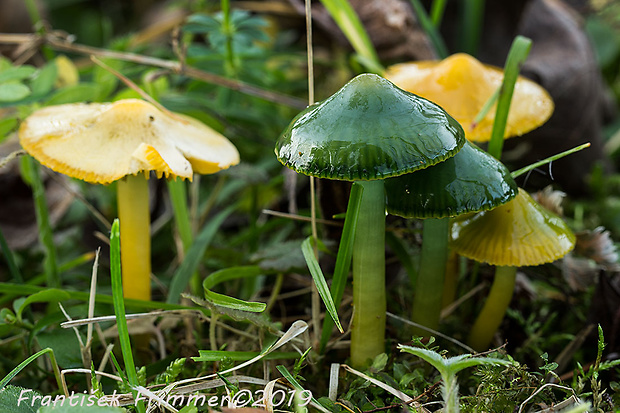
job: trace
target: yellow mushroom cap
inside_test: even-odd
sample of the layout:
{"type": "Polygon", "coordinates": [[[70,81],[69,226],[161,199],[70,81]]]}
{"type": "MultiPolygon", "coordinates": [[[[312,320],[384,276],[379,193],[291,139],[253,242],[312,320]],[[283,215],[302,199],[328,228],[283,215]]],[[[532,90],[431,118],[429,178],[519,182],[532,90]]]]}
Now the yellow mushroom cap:
{"type": "Polygon", "coordinates": [[[23,148],[43,164],[57,172],[93,183],[110,183],[128,175],[132,175],[145,171],[155,171],[158,177],[192,179],[193,173],[209,174],[239,163],[239,153],[232,143],[223,136],[197,120],[184,115],[162,111],[146,101],[135,99],[125,99],[113,103],[69,104],[47,107],[36,111],[23,122],[19,130],[20,141],[23,148]]]}
{"type": "Polygon", "coordinates": [[[499,266],[530,266],[544,264],[560,258],[574,248],[576,238],[574,234],[567,226],[562,219],[546,210],[534,201],[526,191],[519,189],[518,195],[511,201],[492,210],[479,213],[469,218],[462,220],[456,220],[452,228],[452,246],[455,252],[477,261],[499,266]]]}
{"type": "MultiPolygon", "coordinates": [[[[437,103],[462,125],[469,140],[483,143],[490,139],[495,115],[495,105],[487,114],[484,119],[472,128],[475,117],[495,91],[501,86],[504,72],[499,68],[483,64],[467,54],[458,53],[440,61],[424,61],[398,64],[387,68],[385,77],[401,88],[437,103]]],[[[553,112],[554,104],[548,93],[539,85],[519,75],[514,91],[505,132],[505,137],[519,136],[538,127],[547,121],[553,112]]]]}

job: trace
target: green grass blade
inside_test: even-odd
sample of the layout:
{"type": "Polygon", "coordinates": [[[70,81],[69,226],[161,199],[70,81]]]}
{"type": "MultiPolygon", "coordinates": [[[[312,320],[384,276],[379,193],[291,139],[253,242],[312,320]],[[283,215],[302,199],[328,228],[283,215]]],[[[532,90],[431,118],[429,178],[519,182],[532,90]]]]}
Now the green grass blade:
{"type": "MultiPolygon", "coordinates": [[[[61,273],[72,270],[74,268],[84,263],[93,259],[95,253],[87,252],[63,264],[59,265],[59,272],[61,273]]],[[[26,281],[27,284],[32,285],[40,285],[45,283],[46,278],[45,274],[40,274],[33,277],[26,281]]],[[[19,291],[19,294],[15,295],[9,294],[5,294],[0,297],[0,307],[6,303],[11,302],[15,297],[23,295],[24,291],[19,291]]]]}
{"type": "Polygon", "coordinates": [[[314,252],[312,245],[312,237],[308,237],[303,241],[301,246],[303,254],[318,291],[328,313],[335,323],[340,332],[344,332],[340,323],[335,305],[324,277],[322,271],[316,258],[314,252]]]}
{"type": "MultiPolygon", "coordinates": [[[[176,304],[160,302],[139,300],[135,299],[125,299],[125,304],[130,307],[137,309],[152,310],[160,309],[164,310],[187,309],[191,308],[196,310],[196,307],[192,307],[176,304]]],[[[0,283],[0,293],[9,294],[20,296],[36,293],[47,290],[47,288],[34,285],[10,283],[0,283]]],[[[89,292],[73,291],[63,289],[68,295],[69,299],[87,302],[89,301],[89,292]]],[[[105,294],[97,294],[94,301],[98,304],[113,304],[113,297],[105,294]]]]}
{"type": "Polygon", "coordinates": [[[571,154],[582,150],[590,146],[589,142],[576,147],[536,162],[520,169],[512,172],[511,174],[514,179],[521,175],[541,166],[559,159],[571,154]]]}
{"type": "MultiPolygon", "coordinates": [[[[302,392],[305,390],[300,384],[286,368],[281,365],[276,366],[277,370],[281,373],[283,377],[287,379],[292,386],[294,387],[297,392],[302,392]]],[[[312,396],[311,400],[313,404],[313,408],[314,407],[325,413],[331,413],[326,408],[313,397],[312,396]]]]}
{"type": "Polygon", "coordinates": [[[190,247],[193,238],[188,210],[186,185],[185,181],[179,180],[167,180],[167,186],[172,205],[176,226],[185,251],[190,247]]]}
{"type": "Polygon", "coordinates": [[[532,44],[531,40],[522,36],[517,36],[511,46],[504,69],[504,76],[499,96],[491,137],[488,148],[488,153],[500,160],[503,147],[504,137],[504,133],[506,125],[512,97],[519,72],[521,66],[528,56],[532,44]]]}
{"type": "Polygon", "coordinates": [[[360,57],[362,64],[372,62],[367,68],[376,72],[377,68],[381,68],[382,73],[382,66],[380,62],[375,49],[365,29],[355,11],[347,0],[321,0],[321,2],[330,14],[360,57]]]}
{"type": "MultiPolygon", "coordinates": [[[[123,294],[120,255],[120,237],[119,220],[115,219],[112,225],[110,237],[110,266],[113,301],[115,313],[119,340],[129,384],[134,388],[139,385],[128,331],[123,294]]],[[[145,412],[144,405],[140,402],[137,406],[139,412],[145,412]]],[[[136,391],[132,390],[135,400],[137,395],[136,391]]]]}
{"type": "Polygon", "coordinates": [[[49,220],[49,213],[45,193],[45,189],[39,173],[39,167],[37,162],[30,156],[22,156],[22,171],[24,176],[32,189],[35,206],[35,210],[39,233],[39,236],[45,252],[44,267],[48,287],[53,288],[59,288],[61,283],[58,271],[56,249],[53,240],[53,236],[51,226],[49,220]]]}
{"type": "Polygon", "coordinates": [[[8,268],[13,280],[17,283],[23,283],[24,280],[16,264],[13,253],[10,249],[3,234],[0,229],[0,249],[4,257],[8,268]]]}
{"type": "MultiPolygon", "coordinates": [[[[363,189],[361,185],[353,183],[351,190],[340,243],[336,260],[331,289],[331,295],[336,309],[339,307],[346,284],[348,275],[351,265],[354,238],[357,226],[357,220],[359,215],[360,205],[363,189]]],[[[320,353],[324,352],[325,348],[330,337],[334,323],[332,318],[325,317],[324,319],[320,343],[320,353]]]]}
{"type": "Polygon", "coordinates": [[[473,56],[477,54],[482,28],[484,23],[483,20],[484,16],[485,0],[468,0],[462,3],[464,8],[462,15],[463,16],[462,33],[461,40],[462,38],[462,51],[473,56]]]}
{"type": "Polygon", "coordinates": [[[204,280],[203,285],[205,298],[216,305],[236,310],[254,312],[262,312],[266,307],[266,303],[256,302],[249,302],[211,291],[214,286],[223,282],[235,279],[244,279],[256,277],[266,272],[258,266],[239,266],[237,267],[232,267],[220,270],[211,274],[204,280]]]}
{"type": "Polygon", "coordinates": [[[205,289],[205,299],[214,304],[218,306],[240,311],[255,312],[263,312],[267,304],[259,302],[250,302],[246,301],[222,294],[217,293],[210,290],[205,289]]]}
{"type": "Polygon", "coordinates": [[[0,391],[18,374],[28,365],[35,360],[40,356],[44,354],[48,354],[52,365],[59,389],[63,389],[63,387],[60,372],[53,350],[50,348],[46,348],[42,350],[29,357],[21,363],[5,376],[0,382],[0,391]]]}
{"type": "Polygon", "coordinates": [[[233,205],[225,209],[212,218],[209,222],[198,235],[186,255],[181,265],[174,275],[170,287],[167,302],[174,304],[178,303],[181,294],[185,289],[189,282],[192,275],[198,268],[200,261],[212,239],[223,222],[233,211],[237,207],[233,205]]]}
{"type": "MultiPolygon", "coordinates": [[[[185,181],[179,179],[175,180],[167,180],[167,186],[171,202],[177,231],[183,247],[183,256],[187,252],[191,245],[193,240],[193,235],[187,199],[187,189],[185,181]]],[[[190,283],[192,294],[197,296],[201,295],[201,282],[199,273],[196,271],[192,274],[190,283]]]]}
{"type": "Polygon", "coordinates": [[[470,129],[472,129],[477,126],[477,124],[481,122],[497,101],[501,90],[501,86],[497,88],[491,96],[485,103],[479,112],[474,119],[470,129]]]}
{"type": "Polygon", "coordinates": [[[447,57],[449,53],[447,48],[437,28],[429,17],[426,11],[419,0],[410,0],[416,16],[422,28],[428,36],[436,51],[439,58],[443,59],[447,57]]]}
{"type": "Polygon", "coordinates": [[[433,24],[437,29],[440,27],[441,23],[445,10],[447,0],[434,0],[431,6],[431,14],[430,18],[433,24]]]}
{"type": "Polygon", "coordinates": [[[16,315],[18,320],[22,321],[22,317],[23,313],[31,304],[36,303],[40,303],[57,302],[69,299],[69,294],[61,289],[50,288],[52,289],[47,289],[28,296],[19,306],[16,310],[16,315]]]}

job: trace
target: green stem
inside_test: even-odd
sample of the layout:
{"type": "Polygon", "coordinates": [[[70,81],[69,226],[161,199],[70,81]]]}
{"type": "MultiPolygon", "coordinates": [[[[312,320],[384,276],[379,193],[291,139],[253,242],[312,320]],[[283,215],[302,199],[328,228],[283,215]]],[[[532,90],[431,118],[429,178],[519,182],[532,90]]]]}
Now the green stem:
{"type": "Polygon", "coordinates": [[[176,181],[168,180],[167,185],[169,194],[173,208],[173,212],[178,233],[180,237],[185,251],[190,247],[193,239],[188,210],[186,187],[185,182],[180,180],[176,181]]]}
{"type": "MultiPolygon", "coordinates": [[[[177,230],[183,246],[183,256],[189,249],[193,241],[193,235],[189,215],[189,211],[187,199],[187,191],[185,181],[179,180],[168,180],[167,183],[168,190],[172,205],[177,230]]],[[[199,272],[197,271],[192,274],[190,283],[192,294],[198,296],[202,296],[202,281],[199,272]]]]}
{"type": "Polygon", "coordinates": [[[439,58],[442,59],[446,58],[449,54],[448,50],[439,31],[429,17],[421,3],[420,0],[409,0],[420,25],[428,36],[435,49],[439,58]]]}
{"type": "Polygon", "coordinates": [[[41,16],[35,0],[25,0],[24,3],[25,5],[34,29],[37,24],[39,24],[41,20],[41,16]]]}
{"type": "Polygon", "coordinates": [[[483,24],[484,16],[485,0],[469,0],[462,3],[464,7],[463,14],[463,32],[462,36],[463,44],[462,51],[473,56],[477,54],[483,24]]]}
{"type": "Polygon", "coordinates": [[[322,4],[329,13],[343,33],[345,35],[367,69],[375,73],[382,73],[383,69],[374,47],[369,36],[355,11],[348,0],[321,0],[322,4]]]}
{"type": "Polygon", "coordinates": [[[147,301],[151,299],[150,276],[151,272],[150,241],[150,217],[148,179],[141,175],[129,175],[117,182],[117,192],[118,214],[120,222],[120,234],[123,289],[125,298],[133,298],[147,301]]]}
{"type": "Polygon", "coordinates": [[[503,319],[513,294],[515,283],[517,267],[501,266],[496,267],[495,277],[490,292],[484,305],[470,332],[468,344],[477,351],[482,351],[486,350],[503,319]]]}
{"type": "Polygon", "coordinates": [[[46,275],[47,288],[60,288],[61,282],[58,272],[56,248],[53,240],[53,236],[49,218],[49,212],[45,195],[45,189],[39,171],[39,165],[31,156],[23,156],[23,161],[24,173],[27,181],[30,185],[32,189],[35,206],[35,212],[39,233],[39,237],[44,249],[45,256],[44,265],[44,271],[46,275]]]}
{"type": "Polygon", "coordinates": [[[576,147],[539,161],[520,169],[512,172],[511,174],[513,178],[517,178],[523,174],[528,172],[539,167],[552,162],[561,158],[589,147],[591,143],[587,143],[583,144],[576,147]]]}
{"type": "Polygon", "coordinates": [[[221,7],[223,18],[222,24],[222,28],[226,37],[226,50],[225,71],[228,77],[234,77],[236,74],[236,67],[234,59],[233,42],[233,31],[234,29],[231,23],[230,14],[230,0],[221,0],[221,7]]]}
{"type": "MultiPolygon", "coordinates": [[[[112,225],[110,236],[110,269],[114,311],[116,318],[118,337],[124,362],[126,375],[129,383],[132,388],[132,392],[135,401],[137,394],[135,387],[139,385],[127,324],[125,306],[123,296],[126,296],[125,287],[125,279],[126,274],[122,268],[122,256],[125,251],[122,248],[123,236],[121,231],[119,219],[116,219],[112,225]]],[[[138,402],[136,405],[138,413],[145,413],[145,408],[142,402],[138,402]]],[[[146,181],[142,176],[128,176],[128,177],[138,178],[146,181]]]]}
{"type": "Polygon", "coordinates": [[[441,389],[444,402],[444,408],[441,410],[445,413],[459,413],[460,411],[458,392],[459,387],[456,374],[449,372],[444,372],[442,375],[442,384],[441,389]]]}
{"type": "Polygon", "coordinates": [[[8,268],[12,278],[12,281],[18,283],[24,283],[24,280],[20,271],[19,270],[15,261],[13,253],[10,249],[5,239],[1,230],[0,231],[0,250],[4,256],[8,268]]]}
{"type": "Polygon", "coordinates": [[[520,67],[526,59],[531,48],[531,40],[522,36],[517,36],[513,42],[507,58],[504,70],[504,76],[501,87],[496,110],[491,137],[488,147],[488,153],[496,158],[500,160],[502,152],[504,139],[504,134],[515,84],[518,78],[520,67]]]}
{"type": "Polygon", "coordinates": [[[374,181],[357,181],[363,187],[363,191],[353,249],[353,300],[354,312],[351,330],[351,362],[353,366],[360,367],[367,365],[368,360],[384,352],[385,323],[386,313],[385,272],[385,203],[384,181],[380,180],[374,181]]]}
{"type": "Polygon", "coordinates": [[[445,10],[447,0],[434,0],[431,7],[431,15],[430,17],[433,24],[437,29],[440,27],[441,23],[445,10]]]}
{"type": "MultiPolygon", "coordinates": [[[[415,295],[411,320],[437,331],[442,306],[446,264],[448,255],[449,218],[435,219],[428,219],[423,221],[423,240],[420,267],[414,293],[415,295]]],[[[421,331],[415,331],[420,335],[427,335],[428,333],[421,331]]]]}
{"type": "MultiPolygon", "coordinates": [[[[341,238],[338,250],[330,291],[336,310],[340,305],[346,284],[352,260],[354,241],[362,198],[363,190],[362,186],[358,183],[352,185],[341,238]]],[[[331,317],[324,317],[323,328],[319,347],[321,355],[323,354],[332,332],[334,326],[334,322],[331,317]]]]}

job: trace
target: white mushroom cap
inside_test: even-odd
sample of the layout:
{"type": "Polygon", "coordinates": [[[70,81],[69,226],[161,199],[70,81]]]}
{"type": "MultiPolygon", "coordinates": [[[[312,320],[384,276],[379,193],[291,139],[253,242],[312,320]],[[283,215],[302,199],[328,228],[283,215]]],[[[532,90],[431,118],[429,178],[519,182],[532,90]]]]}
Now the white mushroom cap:
{"type": "Polygon", "coordinates": [[[239,163],[239,153],[232,143],[222,135],[195,119],[184,115],[162,111],[146,101],[135,99],[125,99],[113,103],[69,104],[46,107],[35,112],[22,123],[19,132],[21,145],[30,154],[46,166],[60,173],[94,183],[110,183],[128,175],[134,175],[142,172],[155,171],[158,177],[192,179],[193,173],[210,174],[239,163]]]}

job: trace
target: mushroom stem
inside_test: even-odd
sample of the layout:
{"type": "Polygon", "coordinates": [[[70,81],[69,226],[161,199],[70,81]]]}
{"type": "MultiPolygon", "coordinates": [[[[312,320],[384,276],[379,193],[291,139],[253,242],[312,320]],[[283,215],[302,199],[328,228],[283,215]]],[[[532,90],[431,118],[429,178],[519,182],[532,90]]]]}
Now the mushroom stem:
{"type": "Polygon", "coordinates": [[[468,342],[471,347],[477,351],[483,351],[487,349],[494,335],[501,323],[512,298],[515,284],[517,267],[511,266],[498,266],[496,269],[495,277],[486,301],[471,330],[468,342]]]}
{"type": "MultiPolygon", "coordinates": [[[[430,218],[423,221],[423,240],[420,267],[415,288],[415,294],[412,313],[412,321],[437,331],[442,307],[446,264],[448,256],[449,218],[434,219],[430,218]]],[[[429,332],[416,329],[415,333],[420,335],[427,336],[429,332]]]]}
{"type": "Polygon", "coordinates": [[[386,302],[385,285],[385,202],[384,182],[380,180],[373,181],[357,181],[363,187],[363,191],[353,249],[353,302],[354,310],[351,331],[351,362],[353,366],[360,367],[366,366],[368,361],[385,351],[384,339],[385,335],[386,302]]]}
{"type": "Polygon", "coordinates": [[[150,276],[151,272],[150,241],[150,218],[148,181],[141,175],[129,175],[117,182],[117,193],[118,213],[120,224],[121,260],[124,297],[145,300],[151,300],[150,276]]]}

